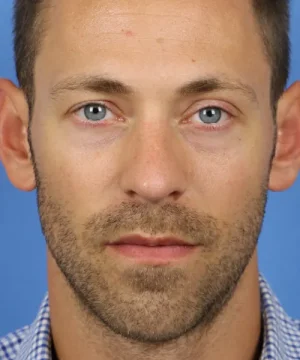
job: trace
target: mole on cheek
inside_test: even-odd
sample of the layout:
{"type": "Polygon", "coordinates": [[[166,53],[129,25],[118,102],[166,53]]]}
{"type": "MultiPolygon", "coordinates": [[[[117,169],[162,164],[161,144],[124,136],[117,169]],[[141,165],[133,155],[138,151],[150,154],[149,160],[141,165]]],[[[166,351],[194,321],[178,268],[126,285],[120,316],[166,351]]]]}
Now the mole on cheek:
{"type": "Polygon", "coordinates": [[[135,35],[134,34],[133,31],[129,30],[126,30],[122,29],[122,33],[124,33],[127,37],[131,37],[135,35]]]}

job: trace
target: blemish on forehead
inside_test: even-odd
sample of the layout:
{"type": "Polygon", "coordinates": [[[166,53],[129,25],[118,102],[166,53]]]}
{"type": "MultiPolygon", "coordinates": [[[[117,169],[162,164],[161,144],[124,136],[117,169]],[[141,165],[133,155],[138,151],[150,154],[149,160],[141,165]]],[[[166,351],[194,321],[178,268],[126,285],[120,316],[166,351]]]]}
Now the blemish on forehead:
{"type": "Polygon", "coordinates": [[[195,63],[197,61],[194,59],[192,59],[192,62],[195,63]]]}
{"type": "Polygon", "coordinates": [[[162,44],[164,43],[164,39],[162,38],[157,38],[156,41],[157,43],[162,44]]]}
{"type": "Polygon", "coordinates": [[[122,33],[124,33],[127,37],[131,37],[135,35],[134,34],[133,31],[127,29],[126,31],[126,29],[122,29],[122,33]]]}

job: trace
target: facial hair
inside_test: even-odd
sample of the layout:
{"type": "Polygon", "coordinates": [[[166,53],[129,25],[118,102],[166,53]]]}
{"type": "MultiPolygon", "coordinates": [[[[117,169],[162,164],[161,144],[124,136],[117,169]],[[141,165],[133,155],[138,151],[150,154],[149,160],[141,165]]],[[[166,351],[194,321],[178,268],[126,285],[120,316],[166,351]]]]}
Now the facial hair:
{"type": "Polygon", "coordinates": [[[201,213],[178,204],[170,203],[155,207],[146,203],[123,202],[84,219],[81,232],[72,219],[72,214],[62,202],[54,199],[47,186],[47,181],[43,181],[37,172],[38,182],[38,204],[42,229],[46,239],[49,250],[72,290],[81,307],[97,322],[101,323],[115,333],[132,340],[152,344],[174,340],[196,329],[203,330],[209,327],[227,304],[253,254],[256,247],[263,220],[267,198],[267,187],[263,186],[258,196],[250,199],[244,207],[244,211],[230,223],[223,221],[203,212],[201,213]],[[167,233],[189,240],[192,244],[201,246],[198,259],[193,263],[190,271],[180,267],[170,266],[139,265],[123,267],[112,260],[106,253],[104,243],[112,239],[116,239],[119,235],[140,231],[153,236],[167,233]]]}

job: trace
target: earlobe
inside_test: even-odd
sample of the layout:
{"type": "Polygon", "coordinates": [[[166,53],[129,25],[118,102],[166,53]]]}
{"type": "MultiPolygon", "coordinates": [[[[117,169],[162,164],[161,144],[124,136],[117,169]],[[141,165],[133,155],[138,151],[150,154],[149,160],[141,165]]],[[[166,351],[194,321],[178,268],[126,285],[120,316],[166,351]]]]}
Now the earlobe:
{"type": "Polygon", "coordinates": [[[300,82],[296,82],[284,93],[278,104],[277,119],[277,135],[276,152],[272,164],[269,182],[269,189],[273,191],[280,191],[285,190],[293,185],[298,175],[300,168],[300,82]]]}
{"type": "Polygon", "coordinates": [[[27,134],[28,128],[28,108],[26,100],[22,90],[17,87],[11,82],[8,80],[0,79],[0,159],[12,184],[19,189],[25,191],[32,191],[35,187],[35,180],[33,166],[31,160],[30,151],[27,134]]]}

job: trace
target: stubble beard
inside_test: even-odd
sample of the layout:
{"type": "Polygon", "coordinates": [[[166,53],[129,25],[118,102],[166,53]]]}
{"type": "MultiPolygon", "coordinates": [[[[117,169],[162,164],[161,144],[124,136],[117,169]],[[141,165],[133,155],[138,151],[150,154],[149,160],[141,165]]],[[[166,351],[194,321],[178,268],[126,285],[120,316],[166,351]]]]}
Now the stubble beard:
{"type": "Polygon", "coordinates": [[[241,217],[231,224],[224,222],[204,213],[199,214],[192,210],[177,204],[167,204],[155,209],[148,204],[125,203],[92,216],[84,221],[83,231],[75,231],[72,216],[50,193],[37,172],[38,181],[37,197],[42,229],[50,252],[73,292],[78,303],[94,322],[103,325],[115,333],[131,340],[149,344],[161,343],[177,339],[197,328],[200,331],[205,331],[214,321],[231,298],[237,285],[255,250],[263,221],[267,197],[267,190],[265,185],[257,198],[249,200],[241,217]],[[194,264],[193,273],[187,273],[183,268],[144,265],[124,268],[120,271],[115,263],[111,263],[105,253],[103,243],[120,232],[132,232],[137,229],[152,236],[167,233],[193,240],[194,244],[201,244],[203,250],[199,256],[199,261],[194,264]],[[201,277],[197,276],[197,267],[202,268],[206,268],[201,277]]]}

